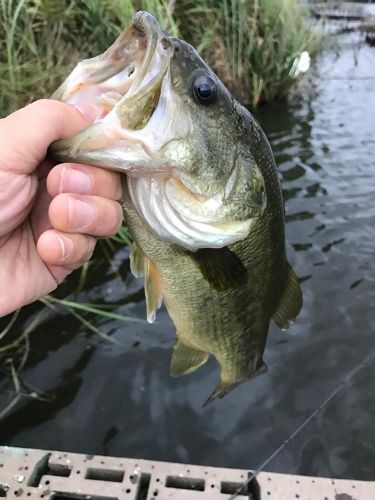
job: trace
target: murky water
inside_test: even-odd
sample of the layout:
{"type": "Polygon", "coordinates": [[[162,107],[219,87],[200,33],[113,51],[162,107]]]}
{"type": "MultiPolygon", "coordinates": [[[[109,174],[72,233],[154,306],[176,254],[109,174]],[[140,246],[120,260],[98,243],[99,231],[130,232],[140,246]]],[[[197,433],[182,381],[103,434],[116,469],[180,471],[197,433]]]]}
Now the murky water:
{"type": "MultiPolygon", "coordinates": [[[[323,56],[314,72],[319,77],[306,84],[302,95],[286,103],[265,107],[257,115],[270,140],[281,172],[286,201],[288,256],[295,270],[302,277],[305,304],[297,324],[286,334],[271,326],[265,359],[270,369],[266,375],[240,386],[226,397],[205,408],[201,404],[217,383],[218,371],[213,360],[190,376],[174,379],[169,376],[169,361],[174,339],[174,329],[165,311],[160,312],[154,326],[141,323],[128,324],[100,319],[95,321],[99,329],[122,344],[110,343],[91,332],[72,316],[50,316],[32,337],[31,353],[21,376],[28,392],[34,391],[48,396],[48,400],[23,399],[0,424],[0,440],[3,444],[233,467],[253,468],[265,459],[327,396],[350,370],[375,347],[375,165],[375,48],[357,44],[358,37],[344,37],[340,55],[336,57],[332,52],[323,56]]],[[[375,402],[373,386],[375,367],[373,363],[364,369],[339,395],[267,468],[273,471],[374,480],[375,466],[375,402]]],[[[86,302],[118,301],[121,313],[145,317],[142,283],[130,277],[126,250],[119,250],[112,270],[96,269],[78,300],[86,302]],[[122,273],[125,281],[119,281],[115,271],[122,273]]],[[[0,402],[3,408],[12,397],[9,377],[4,377],[0,402]]],[[[35,310],[29,306],[23,316],[35,310]]]]}

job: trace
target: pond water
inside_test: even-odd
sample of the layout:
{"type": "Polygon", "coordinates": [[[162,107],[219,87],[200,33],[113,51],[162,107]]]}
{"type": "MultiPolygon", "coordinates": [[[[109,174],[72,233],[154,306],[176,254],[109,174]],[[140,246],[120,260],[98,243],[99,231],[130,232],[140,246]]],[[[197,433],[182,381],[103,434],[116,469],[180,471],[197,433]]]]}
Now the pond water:
{"type": "MultiPolygon", "coordinates": [[[[331,50],[323,55],[299,94],[288,102],[262,108],[256,115],[269,138],[279,167],[286,201],[287,225],[287,247],[289,260],[302,280],[304,307],[296,325],[287,333],[271,326],[265,356],[269,369],[267,374],[237,388],[223,399],[203,408],[201,404],[217,384],[218,372],[215,362],[211,361],[191,375],[176,379],[169,377],[169,364],[175,329],[165,311],[159,313],[155,324],[129,323],[85,316],[118,343],[109,342],[91,331],[70,314],[50,314],[31,337],[31,350],[20,378],[26,390],[45,396],[46,400],[24,398],[1,420],[0,443],[10,445],[231,467],[254,468],[269,456],[324,400],[341,382],[345,375],[375,348],[375,165],[375,49],[361,43],[357,35],[344,35],[339,56],[331,50]]],[[[375,460],[375,431],[374,362],[366,366],[338,395],[266,468],[271,471],[374,480],[375,460]]],[[[145,318],[142,282],[129,275],[128,249],[118,249],[111,269],[95,265],[83,290],[74,300],[85,302],[117,302],[119,313],[145,318]]],[[[0,403],[2,409],[14,396],[8,370],[3,362],[0,403]]],[[[36,306],[26,307],[14,330],[18,333],[36,312],[36,306]]],[[[61,294],[69,289],[69,282],[61,294]]]]}

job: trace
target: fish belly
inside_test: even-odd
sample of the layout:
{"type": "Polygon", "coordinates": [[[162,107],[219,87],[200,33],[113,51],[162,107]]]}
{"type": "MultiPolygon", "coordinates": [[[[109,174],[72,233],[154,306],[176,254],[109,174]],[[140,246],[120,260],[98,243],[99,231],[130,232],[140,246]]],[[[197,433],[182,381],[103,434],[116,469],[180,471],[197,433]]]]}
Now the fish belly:
{"type": "Polygon", "coordinates": [[[267,280],[263,280],[260,288],[248,281],[237,287],[222,291],[215,290],[204,278],[200,270],[194,261],[184,249],[156,237],[136,212],[128,197],[124,203],[127,224],[138,245],[147,258],[151,260],[157,272],[164,303],[176,327],[177,339],[190,349],[213,355],[221,366],[221,383],[227,386],[231,386],[251,377],[263,364],[262,357],[272,311],[272,304],[268,311],[263,303],[270,302],[266,284],[267,280]]]}

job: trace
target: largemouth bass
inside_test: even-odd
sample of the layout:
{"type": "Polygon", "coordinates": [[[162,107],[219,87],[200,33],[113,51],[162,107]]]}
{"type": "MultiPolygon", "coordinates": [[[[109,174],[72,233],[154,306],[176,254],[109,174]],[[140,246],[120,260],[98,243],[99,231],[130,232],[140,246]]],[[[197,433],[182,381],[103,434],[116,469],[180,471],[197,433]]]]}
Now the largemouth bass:
{"type": "Polygon", "coordinates": [[[126,222],[134,240],[131,252],[131,268],[135,276],[144,276],[148,321],[154,321],[156,312],[163,301],[176,327],[177,338],[171,361],[171,374],[175,377],[192,372],[206,362],[210,354],[215,357],[221,368],[220,383],[208,400],[223,396],[234,386],[264,371],[266,367],[262,358],[271,318],[283,330],[296,318],[303,303],[298,279],[286,260],[283,199],[272,151],[262,130],[251,114],[235,100],[218,78],[190,45],[167,34],[149,13],[139,12],[109,49],[103,55],[80,62],[52,97],[70,103],[94,103],[102,110],[97,121],[72,139],[56,142],[49,153],[59,161],[81,162],[123,172],[123,205],[126,222]]]}

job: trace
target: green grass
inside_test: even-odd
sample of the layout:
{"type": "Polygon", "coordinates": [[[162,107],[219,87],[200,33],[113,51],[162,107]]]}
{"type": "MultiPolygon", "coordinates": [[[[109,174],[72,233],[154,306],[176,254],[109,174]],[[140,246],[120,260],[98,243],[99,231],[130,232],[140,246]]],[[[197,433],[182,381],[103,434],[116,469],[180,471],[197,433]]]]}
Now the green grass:
{"type": "MultiPolygon", "coordinates": [[[[168,4],[161,0],[156,2],[124,0],[0,0],[0,116],[3,116],[25,104],[38,98],[50,96],[79,60],[103,52],[115,39],[137,9],[148,7],[159,20],[167,18],[168,4]]],[[[175,25],[171,22],[172,32],[175,25]]]]}
{"type": "Polygon", "coordinates": [[[304,50],[314,55],[318,51],[320,36],[318,30],[311,27],[309,14],[298,0],[201,0],[197,2],[190,2],[190,6],[184,13],[195,21],[190,23],[182,34],[198,48],[209,63],[236,96],[244,103],[254,108],[262,101],[270,101],[284,97],[295,81],[291,71],[294,62],[304,50]]]}
{"type": "Polygon", "coordinates": [[[172,34],[185,38],[195,46],[234,93],[244,102],[254,106],[263,100],[270,100],[284,96],[295,80],[289,75],[293,62],[303,50],[315,51],[317,38],[309,25],[308,15],[296,0],[71,0],[0,0],[0,117],[37,98],[49,96],[79,60],[102,52],[110,45],[133,14],[140,9],[150,10],[172,34]]]}

